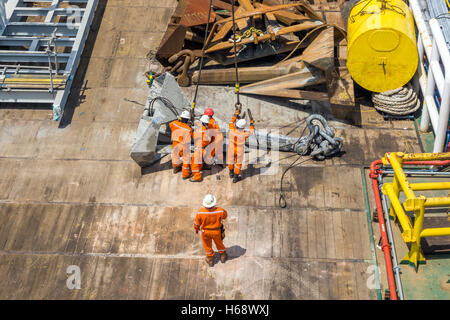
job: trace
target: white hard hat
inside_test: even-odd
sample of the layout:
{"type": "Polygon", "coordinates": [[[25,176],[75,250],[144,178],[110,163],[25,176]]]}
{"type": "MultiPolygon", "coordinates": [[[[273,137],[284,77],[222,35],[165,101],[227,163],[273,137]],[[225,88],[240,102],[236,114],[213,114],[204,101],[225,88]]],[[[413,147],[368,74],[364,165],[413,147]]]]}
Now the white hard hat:
{"type": "Polygon", "coordinates": [[[215,206],[216,202],[216,198],[212,195],[210,194],[208,194],[204,197],[203,202],[203,206],[207,208],[211,208],[215,206]]]}
{"type": "Polygon", "coordinates": [[[203,115],[202,117],[201,115],[200,121],[205,124],[208,124],[210,120],[208,115],[203,115]]]}
{"type": "Polygon", "coordinates": [[[186,110],[185,110],[181,113],[180,117],[184,119],[190,119],[190,112],[186,110]]]}
{"type": "Polygon", "coordinates": [[[246,120],[244,119],[238,119],[240,120],[236,121],[236,127],[240,129],[243,129],[246,125],[246,120]]]}

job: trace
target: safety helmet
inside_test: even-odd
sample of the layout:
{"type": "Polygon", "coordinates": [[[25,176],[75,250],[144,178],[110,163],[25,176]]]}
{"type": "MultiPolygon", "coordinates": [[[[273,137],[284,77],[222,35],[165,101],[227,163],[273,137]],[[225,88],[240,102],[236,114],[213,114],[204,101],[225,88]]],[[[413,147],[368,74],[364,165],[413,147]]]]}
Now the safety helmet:
{"type": "Polygon", "coordinates": [[[208,194],[204,197],[203,202],[203,206],[207,208],[211,208],[215,206],[216,202],[216,198],[212,195],[210,194],[208,194]]]}
{"type": "Polygon", "coordinates": [[[185,110],[181,113],[180,117],[184,119],[190,119],[190,112],[186,110],[185,110]]]}
{"type": "Polygon", "coordinates": [[[239,129],[244,129],[246,125],[247,124],[245,119],[240,119],[236,121],[236,127],[239,129]]]}
{"type": "Polygon", "coordinates": [[[204,111],[204,115],[211,116],[215,115],[214,114],[214,110],[211,108],[206,108],[204,111]]]}
{"type": "Polygon", "coordinates": [[[210,120],[208,116],[206,115],[202,115],[200,119],[201,122],[206,125],[208,124],[210,120]]]}

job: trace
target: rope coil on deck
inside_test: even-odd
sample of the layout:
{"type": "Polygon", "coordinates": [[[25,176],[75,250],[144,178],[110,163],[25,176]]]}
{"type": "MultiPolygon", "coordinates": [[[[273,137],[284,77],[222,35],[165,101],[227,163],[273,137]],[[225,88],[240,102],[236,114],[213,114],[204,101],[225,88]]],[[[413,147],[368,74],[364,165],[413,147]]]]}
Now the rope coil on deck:
{"type": "Polygon", "coordinates": [[[372,99],[375,109],[382,112],[393,115],[407,115],[413,113],[419,109],[421,104],[418,98],[416,93],[410,84],[405,85],[407,86],[392,90],[381,93],[372,93],[372,99]]]}

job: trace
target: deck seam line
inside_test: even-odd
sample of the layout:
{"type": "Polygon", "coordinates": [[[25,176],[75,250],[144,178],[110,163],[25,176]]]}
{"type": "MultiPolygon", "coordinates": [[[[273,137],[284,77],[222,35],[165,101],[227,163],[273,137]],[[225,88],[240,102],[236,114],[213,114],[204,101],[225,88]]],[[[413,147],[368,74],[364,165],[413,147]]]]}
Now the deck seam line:
{"type": "MultiPolygon", "coordinates": [[[[204,255],[175,255],[153,254],[125,253],[79,253],[57,252],[34,252],[6,251],[0,250],[0,256],[25,256],[29,255],[38,256],[58,256],[81,257],[95,257],[118,258],[144,258],[153,259],[151,258],[160,259],[204,259],[204,255]]],[[[313,261],[336,262],[361,263],[373,263],[372,259],[336,258],[328,258],[290,257],[273,257],[251,256],[242,256],[238,258],[254,259],[277,260],[281,259],[291,261],[313,261]]],[[[231,260],[236,258],[233,256],[231,260]]]]}
{"type": "MultiPolygon", "coordinates": [[[[0,204],[15,204],[19,205],[24,204],[49,205],[73,205],[96,206],[107,206],[130,207],[138,207],[159,208],[160,206],[159,204],[155,204],[149,203],[150,204],[127,203],[117,203],[95,202],[56,202],[47,201],[49,202],[39,201],[13,201],[4,199],[0,199],[0,204]]],[[[336,212],[363,213],[364,210],[352,208],[343,208],[325,207],[321,208],[317,207],[304,207],[298,206],[292,209],[282,209],[277,206],[266,206],[244,205],[228,205],[227,208],[232,209],[248,208],[255,209],[275,209],[278,211],[290,211],[307,210],[317,211],[336,212]]],[[[184,208],[189,209],[196,210],[196,208],[185,206],[179,205],[181,206],[170,206],[165,208],[184,208]]]]}

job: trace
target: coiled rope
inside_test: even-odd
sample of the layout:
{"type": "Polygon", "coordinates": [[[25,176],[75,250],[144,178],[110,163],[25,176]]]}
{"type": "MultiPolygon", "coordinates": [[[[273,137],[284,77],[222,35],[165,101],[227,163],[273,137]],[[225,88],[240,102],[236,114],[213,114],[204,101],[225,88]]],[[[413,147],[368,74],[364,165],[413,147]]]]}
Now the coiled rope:
{"type": "Polygon", "coordinates": [[[419,109],[421,104],[416,93],[413,89],[409,83],[404,87],[380,93],[372,93],[372,99],[375,109],[382,112],[393,115],[407,115],[413,113],[419,109]]]}

